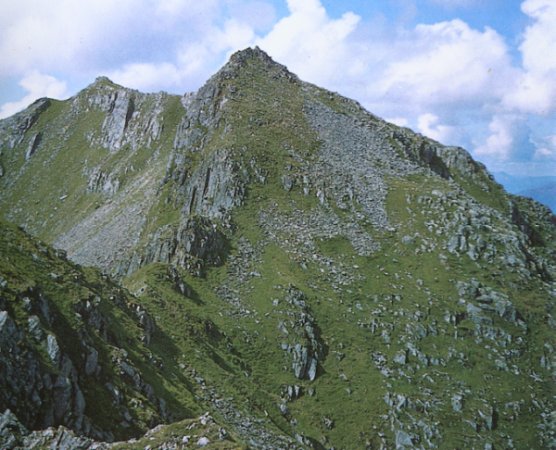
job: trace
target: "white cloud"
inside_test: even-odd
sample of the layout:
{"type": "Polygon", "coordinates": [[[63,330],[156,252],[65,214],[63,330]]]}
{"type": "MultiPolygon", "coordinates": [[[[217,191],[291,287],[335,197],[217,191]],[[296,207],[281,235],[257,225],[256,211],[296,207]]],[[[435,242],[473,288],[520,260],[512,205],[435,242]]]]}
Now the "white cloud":
{"type": "Polygon", "coordinates": [[[534,21],[525,31],[520,49],[523,60],[523,68],[517,83],[516,89],[508,91],[504,98],[504,103],[506,107],[526,113],[545,114],[556,111],[556,2],[552,0],[528,0],[522,3],[522,11],[533,19],[534,21]]]}
{"type": "Polygon", "coordinates": [[[475,155],[503,160],[507,160],[510,156],[514,141],[512,133],[512,129],[514,121],[507,117],[495,116],[489,124],[489,129],[490,135],[486,140],[486,142],[475,149],[475,155]]]}
{"type": "Polygon", "coordinates": [[[390,118],[385,118],[386,121],[390,123],[392,123],[401,127],[407,127],[409,126],[409,122],[407,118],[403,117],[388,117],[390,118]]]}
{"type": "Polygon", "coordinates": [[[357,66],[352,63],[357,60],[352,53],[357,49],[349,47],[347,39],[356,28],[361,18],[350,12],[345,13],[340,19],[331,19],[319,0],[288,0],[290,15],[277,22],[271,31],[255,43],[268,52],[276,59],[284,63],[301,77],[316,83],[331,84],[338,76],[339,72],[345,72],[357,66]]]}
{"type": "Polygon", "coordinates": [[[534,155],[536,160],[549,160],[556,161],[556,134],[548,136],[538,145],[534,155]]]}
{"type": "Polygon", "coordinates": [[[230,52],[240,48],[248,47],[255,37],[254,31],[249,25],[230,18],[220,27],[213,26],[210,33],[200,37],[197,41],[184,43],[176,52],[171,62],[153,63],[136,63],[126,64],[122,68],[107,74],[112,80],[125,86],[148,91],[164,89],[169,91],[182,93],[196,88],[209,77],[211,69],[216,70],[217,64],[221,63],[221,56],[223,52],[230,52]]]}
{"type": "Polygon", "coordinates": [[[488,28],[483,31],[474,30],[459,19],[430,25],[419,25],[405,37],[406,41],[394,46],[392,59],[387,62],[387,68],[378,86],[381,95],[397,102],[424,105],[436,105],[462,103],[483,103],[488,100],[498,97],[513,74],[508,54],[508,49],[500,35],[488,28]]]}
{"type": "Polygon", "coordinates": [[[512,161],[518,161],[525,162],[534,160],[538,145],[534,141],[526,117],[520,114],[506,113],[500,113],[494,115],[489,125],[489,135],[483,144],[479,145],[475,150],[475,155],[489,161],[507,162],[512,161]]]}
{"type": "Polygon", "coordinates": [[[174,64],[168,63],[152,64],[154,63],[134,63],[132,64],[127,64],[122,68],[113,72],[108,73],[108,77],[118,84],[128,87],[145,91],[158,90],[162,87],[179,85],[182,79],[182,75],[178,69],[174,64]]]}
{"type": "Polygon", "coordinates": [[[204,0],[200,2],[189,0],[120,0],[116,2],[109,0],[57,0],[53,3],[40,0],[20,0],[16,2],[0,2],[0,60],[10,62],[0,65],[0,76],[20,76],[30,70],[73,73],[88,71],[95,75],[100,71],[137,63],[157,64],[161,62],[173,62],[177,50],[184,42],[193,43],[205,39],[210,35],[215,24],[220,21],[230,0],[204,0]]]}
{"type": "Polygon", "coordinates": [[[523,54],[524,66],[526,70],[542,74],[547,74],[553,72],[556,68],[556,54],[555,50],[556,42],[556,28],[554,25],[556,22],[556,3],[552,0],[527,0],[522,5],[522,11],[534,19],[536,23],[526,28],[524,40],[520,48],[523,54]]]}
{"type": "Polygon", "coordinates": [[[419,116],[417,122],[418,130],[423,134],[433,139],[448,145],[457,134],[457,130],[455,127],[441,124],[440,119],[437,115],[430,113],[426,113],[419,116]]]}
{"type": "Polygon", "coordinates": [[[219,53],[221,51],[226,51],[239,49],[243,49],[251,44],[255,38],[255,34],[253,28],[247,24],[234,19],[231,19],[226,21],[223,28],[215,30],[208,42],[215,53],[219,53]]]}
{"type": "MultiPolygon", "coordinates": [[[[196,16],[209,14],[212,15],[217,12],[220,2],[217,0],[204,0],[200,2],[187,0],[157,0],[157,2],[153,2],[154,5],[156,16],[165,20],[182,20],[186,17],[196,16]]],[[[143,3],[143,6],[148,8],[148,4],[143,3]]]]}
{"type": "Polygon", "coordinates": [[[258,32],[264,33],[271,29],[276,22],[277,18],[277,14],[274,6],[266,1],[258,0],[227,0],[228,11],[232,19],[239,21],[248,25],[258,32]]]}
{"type": "Polygon", "coordinates": [[[115,24],[121,24],[132,7],[137,6],[133,0],[123,0],[116,3],[109,0],[85,1],[59,0],[54,4],[37,0],[20,0],[10,7],[10,16],[1,15],[0,24],[0,60],[10,63],[0,65],[0,74],[20,74],[30,70],[69,70],[76,61],[82,61],[96,45],[103,44],[111,35],[116,39],[120,28],[115,24]]]}
{"type": "Polygon", "coordinates": [[[19,82],[20,86],[24,88],[27,93],[23,98],[17,101],[3,104],[0,108],[0,118],[5,118],[25,108],[38,98],[45,97],[61,99],[68,97],[67,87],[65,82],[58,80],[54,77],[34,71],[25,77],[19,82]]]}

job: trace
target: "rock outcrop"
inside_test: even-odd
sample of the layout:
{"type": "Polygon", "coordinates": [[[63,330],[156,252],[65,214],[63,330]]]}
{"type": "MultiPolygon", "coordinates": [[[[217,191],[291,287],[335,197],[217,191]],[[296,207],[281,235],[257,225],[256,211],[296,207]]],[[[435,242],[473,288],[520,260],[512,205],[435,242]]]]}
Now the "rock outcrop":
{"type": "Polygon", "coordinates": [[[11,410],[7,417],[15,416],[29,430],[63,426],[79,434],[105,441],[128,435],[130,431],[145,427],[144,419],[138,419],[136,410],[139,399],[143,413],[149,410],[153,421],[171,418],[164,400],[155,391],[137,365],[145,363],[140,358],[147,358],[147,348],[156,330],[155,322],[148,312],[120,289],[105,281],[92,278],[48,248],[34,242],[22,232],[2,223],[0,273],[3,281],[0,293],[0,410],[11,410]],[[27,271],[14,277],[9,264],[26,265],[27,271]],[[128,350],[132,344],[143,352],[143,357],[131,357],[128,350]],[[122,314],[126,317],[128,329],[120,331],[117,317],[122,314]],[[99,411],[99,404],[111,404],[111,411],[99,411]],[[23,279],[25,284],[39,283],[23,289],[18,287],[23,279]],[[21,247],[33,248],[34,254],[21,252],[21,247]],[[115,372],[120,376],[116,382],[110,378],[115,372]],[[74,292],[81,292],[80,296],[72,298],[74,292]],[[104,417],[111,417],[112,423],[106,421],[104,417]]]}

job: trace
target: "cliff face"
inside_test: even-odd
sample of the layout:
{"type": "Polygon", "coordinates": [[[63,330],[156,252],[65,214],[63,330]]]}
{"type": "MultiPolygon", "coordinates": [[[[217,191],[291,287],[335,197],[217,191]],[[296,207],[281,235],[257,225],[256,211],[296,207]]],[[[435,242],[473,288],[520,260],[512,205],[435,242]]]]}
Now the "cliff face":
{"type": "Polygon", "coordinates": [[[122,436],[133,434],[148,424],[170,418],[162,392],[156,392],[152,384],[157,379],[150,374],[142,374],[136,366],[148,360],[148,347],[156,330],[154,320],[130,295],[95,271],[85,271],[67,260],[63,250],[56,251],[36,241],[15,227],[2,222],[0,269],[0,343],[3,351],[0,357],[0,402],[30,429],[46,428],[55,425],[64,425],[80,433],[104,440],[113,440],[115,434],[122,436]]]}
{"type": "MultiPolygon", "coordinates": [[[[295,438],[300,447],[389,447],[550,446],[554,441],[554,321],[556,232],[550,211],[537,203],[506,194],[483,167],[460,148],[448,147],[382,120],[347,99],[304,82],[256,48],[236,53],[198,92],[179,96],[135,92],[101,78],[69,101],[39,100],[22,113],[0,122],[0,206],[3,218],[23,226],[27,231],[65,251],[72,262],[100,268],[136,295],[128,300],[116,296],[109,302],[140,325],[121,325],[122,330],[152,328],[168,341],[144,338],[139,344],[165,363],[158,382],[174,384],[178,399],[165,409],[164,396],[145,393],[149,371],[136,361],[134,372],[141,379],[128,387],[152,406],[152,419],[137,423],[129,434],[154,422],[187,416],[207,407],[241,441],[254,447],[283,446],[295,438]],[[140,304],[145,316],[130,313],[126,303],[140,304]]],[[[81,377],[88,378],[86,359],[62,363],[69,350],[61,349],[57,368],[70,381],[71,400],[40,417],[29,417],[13,407],[51,396],[50,390],[25,393],[15,386],[3,401],[29,429],[61,424],[93,437],[126,436],[120,428],[96,426],[80,405],[81,377]]],[[[3,307],[6,340],[16,353],[23,332],[13,313],[24,297],[40,298],[41,282],[33,295],[15,291],[3,307]]],[[[55,352],[47,319],[21,306],[23,317],[34,317],[47,327],[38,343],[55,352]]],[[[92,330],[84,333],[73,352],[86,355],[92,330]]],[[[21,371],[40,374],[19,361],[7,364],[21,371]]],[[[121,364],[125,359],[111,359],[114,368],[121,364]]]]}

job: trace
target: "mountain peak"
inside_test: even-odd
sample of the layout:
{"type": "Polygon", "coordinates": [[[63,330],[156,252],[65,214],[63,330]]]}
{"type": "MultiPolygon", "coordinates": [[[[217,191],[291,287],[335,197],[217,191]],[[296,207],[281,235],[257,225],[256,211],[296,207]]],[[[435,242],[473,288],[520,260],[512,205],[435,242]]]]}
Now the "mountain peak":
{"type": "Polygon", "coordinates": [[[109,89],[128,89],[116,83],[106,76],[97,76],[95,80],[84,89],[83,92],[86,92],[92,89],[95,90],[108,88],[109,89]]]}
{"type": "Polygon", "coordinates": [[[271,56],[257,46],[244,49],[233,53],[228,61],[216,75],[226,78],[231,78],[236,77],[242,72],[246,70],[250,71],[256,68],[262,69],[267,73],[277,77],[286,77],[292,81],[299,81],[298,77],[289,71],[287,67],[273,60],[271,56]]]}
{"type": "Polygon", "coordinates": [[[115,83],[110,79],[106,76],[98,76],[95,80],[93,84],[96,85],[114,85],[115,83]]]}
{"type": "Polygon", "coordinates": [[[259,60],[272,63],[277,64],[266,52],[256,45],[255,47],[248,47],[242,50],[236,51],[230,58],[230,62],[234,62],[239,63],[244,62],[250,60],[259,60]]]}

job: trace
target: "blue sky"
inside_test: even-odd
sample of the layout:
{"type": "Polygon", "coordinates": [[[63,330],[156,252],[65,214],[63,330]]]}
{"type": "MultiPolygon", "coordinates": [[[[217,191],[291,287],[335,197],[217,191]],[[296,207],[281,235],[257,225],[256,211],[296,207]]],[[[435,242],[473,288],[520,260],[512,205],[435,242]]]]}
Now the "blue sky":
{"type": "Polygon", "coordinates": [[[371,112],[445,143],[463,146],[492,171],[503,171],[517,175],[556,175],[556,0],[209,0],[199,1],[183,0],[20,0],[16,2],[0,1],[0,118],[14,113],[40,97],[69,98],[101,74],[123,85],[150,92],[163,90],[179,94],[196,89],[227,60],[231,52],[256,44],[303,79],[356,99],[371,112]]]}

